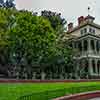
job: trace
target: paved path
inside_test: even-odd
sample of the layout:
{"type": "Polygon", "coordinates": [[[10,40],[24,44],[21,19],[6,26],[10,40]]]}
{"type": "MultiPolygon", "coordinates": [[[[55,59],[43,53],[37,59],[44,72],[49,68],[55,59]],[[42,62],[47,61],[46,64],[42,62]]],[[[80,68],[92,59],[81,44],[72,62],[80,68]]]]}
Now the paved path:
{"type": "Polygon", "coordinates": [[[91,100],[100,100],[100,98],[94,98],[92,99],[88,99],[91,100]]]}

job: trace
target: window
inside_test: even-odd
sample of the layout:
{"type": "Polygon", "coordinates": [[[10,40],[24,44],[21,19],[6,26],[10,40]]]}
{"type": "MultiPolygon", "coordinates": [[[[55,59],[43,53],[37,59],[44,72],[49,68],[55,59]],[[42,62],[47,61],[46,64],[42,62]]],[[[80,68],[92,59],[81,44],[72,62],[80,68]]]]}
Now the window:
{"type": "Polygon", "coordinates": [[[84,35],[82,34],[87,33],[87,28],[85,28],[81,30],[81,35],[84,35]]]}
{"type": "Polygon", "coordinates": [[[84,28],[84,33],[87,33],[87,28],[84,28]]]}
{"type": "Polygon", "coordinates": [[[95,33],[95,30],[93,28],[93,33],[95,33]]]}
{"type": "Polygon", "coordinates": [[[90,34],[92,31],[92,29],[90,27],[89,30],[90,34]]]}
{"type": "Polygon", "coordinates": [[[84,49],[86,52],[88,48],[88,44],[87,40],[84,40],[84,49]]]}
{"type": "Polygon", "coordinates": [[[95,29],[89,28],[89,32],[91,33],[95,33],[95,29]]]}
{"type": "Polygon", "coordinates": [[[81,30],[81,35],[83,35],[83,30],[81,30]]]}
{"type": "Polygon", "coordinates": [[[91,40],[91,47],[93,51],[95,48],[94,40],[91,40]]]}
{"type": "Polygon", "coordinates": [[[93,59],[92,62],[93,73],[96,73],[95,65],[95,61],[93,59]]]}
{"type": "Polygon", "coordinates": [[[99,41],[97,41],[96,44],[96,49],[98,53],[99,51],[99,41]]]}

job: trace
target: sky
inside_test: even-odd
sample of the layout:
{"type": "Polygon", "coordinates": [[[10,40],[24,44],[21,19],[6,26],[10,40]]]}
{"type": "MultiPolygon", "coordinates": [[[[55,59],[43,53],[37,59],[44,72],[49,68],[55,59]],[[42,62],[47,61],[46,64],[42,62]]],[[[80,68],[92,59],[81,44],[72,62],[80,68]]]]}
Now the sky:
{"type": "Polygon", "coordinates": [[[67,20],[67,23],[72,22],[76,24],[77,24],[77,18],[80,16],[87,16],[88,14],[88,13],[93,16],[96,18],[95,21],[96,23],[100,24],[100,8],[99,3],[100,5],[100,0],[15,0],[16,5],[17,9],[25,9],[30,10],[36,12],[40,12],[42,10],[50,10],[56,12],[61,13],[63,17],[67,20]],[[88,12],[88,7],[90,7],[90,11],[88,12]]]}

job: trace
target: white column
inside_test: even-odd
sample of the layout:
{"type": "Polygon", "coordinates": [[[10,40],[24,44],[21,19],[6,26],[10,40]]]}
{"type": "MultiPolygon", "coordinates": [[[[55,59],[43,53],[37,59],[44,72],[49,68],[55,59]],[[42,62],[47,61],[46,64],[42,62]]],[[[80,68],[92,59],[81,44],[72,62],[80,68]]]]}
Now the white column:
{"type": "Polygon", "coordinates": [[[72,48],[75,48],[73,41],[72,43],[72,48]]]}
{"type": "Polygon", "coordinates": [[[92,59],[89,59],[88,61],[88,65],[89,69],[87,70],[89,70],[89,74],[92,75],[93,73],[93,68],[92,63],[92,59]]]}
{"type": "Polygon", "coordinates": [[[41,79],[44,80],[45,78],[45,74],[42,70],[41,75],[41,79]]]}
{"type": "Polygon", "coordinates": [[[94,44],[95,50],[95,54],[97,54],[97,50],[96,47],[97,49],[96,44],[97,40],[94,40],[94,44]]]}
{"type": "Polygon", "coordinates": [[[24,73],[25,80],[26,79],[28,79],[28,77],[27,73],[24,73]]]}
{"type": "Polygon", "coordinates": [[[33,72],[33,76],[32,79],[36,79],[36,72],[33,72]]]}
{"type": "Polygon", "coordinates": [[[91,50],[91,45],[90,41],[92,40],[88,39],[88,52],[92,51],[91,50]]]}

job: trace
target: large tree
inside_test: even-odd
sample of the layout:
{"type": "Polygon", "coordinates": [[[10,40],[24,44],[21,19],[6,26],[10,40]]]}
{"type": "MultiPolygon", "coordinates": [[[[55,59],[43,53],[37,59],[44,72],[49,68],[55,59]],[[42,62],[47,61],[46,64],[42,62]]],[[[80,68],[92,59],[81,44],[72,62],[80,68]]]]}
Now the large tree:
{"type": "Polygon", "coordinates": [[[66,70],[66,73],[71,73],[73,72],[72,59],[73,53],[71,49],[64,43],[63,44],[62,38],[58,34],[58,29],[56,30],[53,29],[55,28],[51,25],[51,21],[46,18],[43,16],[37,16],[37,14],[34,14],[34,16],[31,12],[27,11],[17,11],[14,9],[10,9],[0,8],[0,61],[2,66],[6,66],[9,65],[8,67],[8,71],[11,72],[11,71],[14,73],[10,73],[8,74],[12,76],[15,78],[32,78],[32,76],[33,68],[37,66],[41,68],[39,69],[44,69],[44,66],[46,66],[46,71],[48,73],[47,71],[50,70],[54,73],[58,73],[59,75],[59,73],[63,74],[63,69],[66,70]],[[59,69],[59,71],[57,72],[57,69],[59,69]]]}
{"type": "Polygon", "coordinates": [[[28,66],[28,70],[29,69],[30,69],[29,67],[34,67],[34,65],[38,64],[38,65],[42,63],[47,63],[47,59],[49,59],[50,54],[53,52],[52,49],[54,45],[56,36],[55,35],[53,30],[48,20],[45,20],[43,17],[39,16],[33,16],[31,12],[25,11],[20,11],[22,12],[18,12],[15,17],[16,17],[16,24],[11,30],[9,34],[9,39],[11,42],[11,50],[10,56],[12,60],[12,62],[18,66],[24,63],[24,64],[28,66]]]}
{"type": "Polygon", "coordinates": [[[12,27],[11,23],[13,23],[12,19],[13,21],[13,17],[12,17],[14,13],[14,10],[8,9],[0,8],[0,68],[1,70],[0,71],[4,70],[2,71],[7,74],[8,73],[7,70],[8,72],[9,58],[9,47],[8,34],[8,30],[9,32],[11,25],[12,27]]]}
{"type": "Polygon", "coordinates": [[[0,0],[0,7],[11,8],[15,8],[14,0],[0,0]]]}

